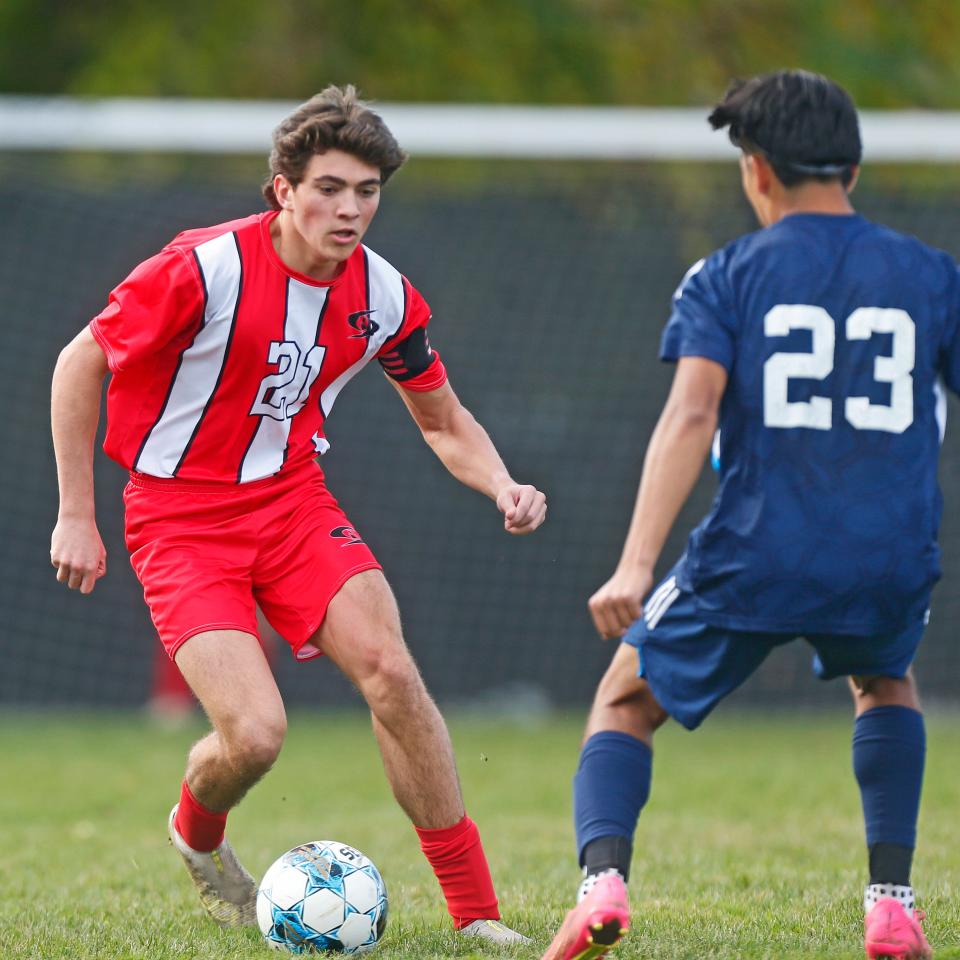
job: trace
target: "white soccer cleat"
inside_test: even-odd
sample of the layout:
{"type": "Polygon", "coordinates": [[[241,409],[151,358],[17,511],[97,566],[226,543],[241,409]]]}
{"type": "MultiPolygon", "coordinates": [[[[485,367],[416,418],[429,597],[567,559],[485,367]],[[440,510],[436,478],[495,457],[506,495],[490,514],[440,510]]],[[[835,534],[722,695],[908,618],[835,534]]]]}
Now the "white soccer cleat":
{"type": "Polygon", "coordinates": [[[222,927],[234,927],[257,924],[256,909],[257,886],[252,876],[240,863],[228,841],[224,840],[213,852],[200,852],[192,849],[179,834],[174,824],[178,805],[174,805],[169,817],[168,830],[170,842],[181,856],[193,882],[198,891],[202,905],[213,919],[222,927]]]}
{"type": "Polygon", "coordinates": [[[508,927],[498,920],[486,919],[477,919],[456,931],[461,936],[479,939],[496,946],[507,946],[531,943],[530,939],[508,927]]]}

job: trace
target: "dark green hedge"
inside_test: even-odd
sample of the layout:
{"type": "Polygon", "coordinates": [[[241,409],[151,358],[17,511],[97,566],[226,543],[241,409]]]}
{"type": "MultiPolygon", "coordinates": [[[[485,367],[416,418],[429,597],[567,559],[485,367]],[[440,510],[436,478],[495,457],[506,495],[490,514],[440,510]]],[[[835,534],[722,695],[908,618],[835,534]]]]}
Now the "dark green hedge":
{"type": "Polygon", "coordinates": [[[274,0],[122,0],[5,0],[0,6],[0,88],[2,92],[301,98],[330,82],[357,82],[367,95],[380,100],[704,105],[717,97],[731,76],[786,66],[803,66],[829,73],[847,86],[862,106],[960,108],[960,5],[954,0],[845,0],[841,3],[812,0],[274,0]]]}

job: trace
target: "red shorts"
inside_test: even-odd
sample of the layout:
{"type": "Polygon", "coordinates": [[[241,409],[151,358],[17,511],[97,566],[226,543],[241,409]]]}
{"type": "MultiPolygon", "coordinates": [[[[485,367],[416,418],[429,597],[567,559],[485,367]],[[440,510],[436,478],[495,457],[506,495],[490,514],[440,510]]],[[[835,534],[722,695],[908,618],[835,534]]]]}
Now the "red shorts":
{"type": "Polygon", "coordinates": [[[126,544],[160,638],[171,658],[189,637],[208,630],[236,629],[258,636],[255,605],[259,605],[267,619],[302,661],[321,654],[309,641],[323,621],[330,600],[350,577],[364,570],[381,568],[327,489],[320,468],[313,463],[287,474],[239,485],[160,479],[133,473],[124,491],[126,544]]]}

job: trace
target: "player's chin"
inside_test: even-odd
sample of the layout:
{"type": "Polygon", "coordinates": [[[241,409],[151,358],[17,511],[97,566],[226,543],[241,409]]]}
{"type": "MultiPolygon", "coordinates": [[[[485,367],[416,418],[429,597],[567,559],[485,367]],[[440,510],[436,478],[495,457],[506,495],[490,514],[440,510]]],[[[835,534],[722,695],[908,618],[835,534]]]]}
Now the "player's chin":
{"type": "Polygon", "coordinates": [[[360,243],[361,239],[359,235],[354,235],[349,242],[338,242],[328,241],[325,245],[324,254],[330,260],[336,262],[344,262],[352,255],[360,243]]]}

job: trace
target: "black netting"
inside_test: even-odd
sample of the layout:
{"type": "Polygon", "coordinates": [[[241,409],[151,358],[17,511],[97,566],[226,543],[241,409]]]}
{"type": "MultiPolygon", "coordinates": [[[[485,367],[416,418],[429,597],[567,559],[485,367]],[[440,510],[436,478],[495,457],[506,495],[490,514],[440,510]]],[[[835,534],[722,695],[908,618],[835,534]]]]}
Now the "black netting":
{"type": "MultiPolygon", "coordinates": [[[[516,476],[548,491],[549,523],[531,539],[506,536],[494,507],[444,474],[378,369],[367,370],[341,397],[328,428],[334,449],[323,459],[330,486],[385,566],[399,599],[409,641],[436,696],[496,705],[585,702],[611,651],[592,634],[584,601],[612,570],[625,534],[644,448],[667,390],[671,371],[655,359],[671,292],[691,262],[753,225],[732,166],[417,161],[390,183],[367,242],[411,278],[434,307],[431,341],[441,351],[459,395],[491,433],[516,476]]],[[[29,156],[0,157],[0,280],[4,309],[0,378],[6,386],[7,412],[0,427],[2,518],[0,703],[137,704],[147,696],[154,635],[122,543],[121,470],[99,454],[97,469],[99,520],[108,549],[109,575],[88,598],[57,585],[47,554],[58,499],[49,430],[49,382],[58,351],[102,305],[111,286],[182,228],[210,224],[259,210],[260,162],[240,160],[29,156]]],[[[960,202],[937,173],[887,168],[866,176],[856,195],[861,211],[960,255],[960,202]]],[[[960,449],[948,429],[942,473],[947,504],[943,533],[945,577],[917,668],[928,695],[952,698],[960,661],[951,631],[960,609],[960,449]]],[[[798,646],[776,654],[740,697],[766,703],[794,697],[814,703],[843,696],[836,683],[826,692],[809,677],[808,652],[798,646]]],[[[276,668],[288,700],[338,704],[352,695],[327,663],[297,666],[282,652],[276,668]]],[[[677,555],[689,526],[705,511],[715,481],[705,475],[664,553],[664,566],[677,555]]]]}

